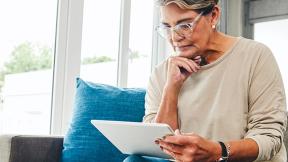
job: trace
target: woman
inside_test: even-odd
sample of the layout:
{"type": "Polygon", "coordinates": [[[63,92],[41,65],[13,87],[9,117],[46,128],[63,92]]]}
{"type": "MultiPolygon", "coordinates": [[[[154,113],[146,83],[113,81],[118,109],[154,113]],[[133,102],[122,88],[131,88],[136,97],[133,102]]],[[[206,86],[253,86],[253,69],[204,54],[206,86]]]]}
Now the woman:
{"type": "MultiPolygon", "coordinates": [[[[279,69],[271,52],[266,46],[254,41],[239,37],[232,37],[219,32],[215,27],[220,17],[220,10],[217,4],[218,0],[158,0],[161,7],[162,22],[158,29],[159,33],[169,40],[177,55],[171,57],[156,67],[150,79],[145,100],[145,111],[144,122],[167,123],[176,131],[176,135],[155,141],[164,152],[172,156],[176,161],[195,162],[236,161],[242,162],[253,161],[286,162],[286,150],[283,143],[283,134],[286,128],[287,121],[284,89],[279,69]]],[[[157,159],[130,156],[125,161],[166,161],[157,159]]]]}

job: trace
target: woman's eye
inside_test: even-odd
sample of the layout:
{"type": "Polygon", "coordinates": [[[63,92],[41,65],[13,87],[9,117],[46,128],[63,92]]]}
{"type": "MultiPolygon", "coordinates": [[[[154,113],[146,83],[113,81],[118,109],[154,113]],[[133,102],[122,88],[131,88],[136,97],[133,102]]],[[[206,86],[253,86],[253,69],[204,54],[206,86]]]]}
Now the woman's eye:
{"type": "Polygon", "coordinates": [[[178,27],[182,30],[185,30],[190,29],[190,25],[188,24],[183,24],[178,27]]]}

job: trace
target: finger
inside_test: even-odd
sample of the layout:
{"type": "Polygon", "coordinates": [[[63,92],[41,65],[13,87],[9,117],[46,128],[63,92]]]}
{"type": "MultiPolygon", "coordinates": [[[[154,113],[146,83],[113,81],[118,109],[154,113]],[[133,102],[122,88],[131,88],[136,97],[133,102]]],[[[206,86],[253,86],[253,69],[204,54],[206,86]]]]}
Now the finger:
{"type": "Polygon", "coordinates": [[[194,62],[198,65],[201,63],[201,59],[199,60],[194,60],[194,62]]]}
{"type": "Polygon", "coordinates": [[[200,66],[193,61],[193,60],[182,57],[178,57],[181,61],[185,62],[190,68],[192,71],[190,72],[196,72],[199,70],[196,70],[200,68],[200,66]]]}
{"type": "Polygon", "coordinates": [[[190,133],[182,133],[182,135],[189,136],[197,136],[197,134],[193,132],[188,132],[190,133]]]}
{"type": "MultiPolygon", "coordinates": [[[[163,136],[162,139],[164,139],[169,136],[173,136],[175,134],[167,134],[163,136]]],[[[160,137],[159,139],[161,139],[160,137]]]]}
{"type": "Polygon", "coordinates": [[[201,56],[197,56],[195,57],[191,60],[196,61],[199,60],[197,61],[201,60],[201,56]]]}
{"type": "MultiPolygon", "coordinates": [[[[191,64],[189,64],[193,70],[195,72],[196,72],[200,69],[200,65],[196,62],[198,60],[194,61],[196,60],[187,59],[187,61],[191,64]]],[[[199,59],[199,61],[200,61],[200,60],[199,59]]]]}
{"type": "Polygon", "coordinates": [[[187,64],[187,65],[189,68],[190,70],[191,68],[190,72],[193,72],[193,69],[190,67],[194,65],[189,61],[192,61],[184,57],[175,57],[176,60],[183,63],[187,64]]]}
{"type": "Polygon", "coordinates": [[[174,158],[174,159],[178,161],[182,161],[181,158],[181,154],[177,153],[164,149],[163,148],[163,152],[169,155],[174,158]]]}
{"type": "Polygon", "coordinates": [[[196,64],[197,62],[197,65],[199,65],[202,59],[200,56],[195,56],[197,57],[193,58],[193,60],[196,64]]]}
{"type": "Polygon", "coordinates": [[[159,146],[162,147],[162,148],[167,150],[170,151],[178,153],[182,153],[183,151],[183,146],[178,145],[170,143],[165,142],[162,140],[159,141],[159,146]]]}
{"type": "Polygon", "coordinates": [[[163,140],[164,142],[171,143],[178,145],[186,145],[190,143],[190,136],[186,136],[182,134],[179,135],[169,136],[168,136],[163,140]]]}
{"type": "Polygon", "coordinates": [[[196,63],[194,61],[190,61],[192,62],[190,63],[194,65],[190,67],[192,68],[194,72],[197,72],[200,68],[200,66],[196,63]]]}
{"type": "Polygon", "coordinates": [[[165,149],[162,149],[163,152],[169,155],[174,158],[175,160],[174,155],[175,157],[175,154],[165,149]]]}
{"type": "Polygon", "coordinates": [[[178,129],[175,130],[175,135],[181,135],[180,130],[178,129]]]}
{"type": "Polygon", "coordinates": [[[178,65],[179,69],[181,73],[189,73],[190,74],[194,72],[192,68],[189,67],[189,65],[181,64],[182,65],[178,65]]]}
{"type": "Polygon", "coordinates": [[[186,58],[182,58],[178,60],[177,59],[177,63],[181,66],[179,67],[182,67],[190,73],[194,72],[193,69],[190,64],[191,64],[186,58]]]}
{"type": "MultiPolygon", "coordinates": [[[[183,58],[177,57],[170,57],[169,62],[169,63],[178,67],[179,67],[180,71],[182,67],[185,71],[186,71],[190,73],[191,73],[193,72],[192,67],[191,69],[187,62],[185,62],[183,58]]],[[[183,71],[182,69],[181,73],[183,71]]]]}

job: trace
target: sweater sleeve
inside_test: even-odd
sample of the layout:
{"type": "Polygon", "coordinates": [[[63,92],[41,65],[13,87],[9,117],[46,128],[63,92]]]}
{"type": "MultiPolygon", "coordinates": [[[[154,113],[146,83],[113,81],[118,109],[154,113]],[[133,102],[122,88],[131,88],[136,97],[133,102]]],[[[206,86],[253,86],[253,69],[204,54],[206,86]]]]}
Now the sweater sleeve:
{"type": "Polygon", "coordinates": [[[258,60],[256,65],[252,71],[250,85],[248,94],[249,98],[249,107],[247,132],[244,138],[250,138],[256,141],[259,149],[259,153],[256,161],[269,160],[273,158],[279,151],[282,145],[284,133],[286,128],[287,122],[286,105],[285,96],[285,92],[280,72],[278,67],[276,61],[271,52],[268,48],[263,46],[260,51],[261,54],[258,60]]]}
{"type": "Polygon", "coordinates": [[[150,77],[147,88],[145,98],[145,115],[143,118],[143,122],[146,122],[151,123],[155,122],[155,118],[159,108],[162,96],[162,93],[163,87],[165,83],[165,79],[164,79],[166,74],[163,70],[164,63],[163,63],[159,65],[153,70],[153,71],[150,77]]]}

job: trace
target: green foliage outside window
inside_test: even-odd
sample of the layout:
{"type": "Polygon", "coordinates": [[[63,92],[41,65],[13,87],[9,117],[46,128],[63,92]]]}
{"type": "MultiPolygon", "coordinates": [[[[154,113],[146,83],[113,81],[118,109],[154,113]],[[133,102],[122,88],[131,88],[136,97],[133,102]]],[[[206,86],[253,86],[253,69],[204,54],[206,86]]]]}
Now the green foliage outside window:
{"type": "Polygon", "coordinates": [[[51,68],[52,64],[52,49],[48,47],[39,46],[35,46],[28,42],[26,42],[19,45],[12,51],[11,56],[9,61],[4,64],[4,73],[7,74],[11,74],[24,72],[33,71],[51,68]]]}
{"type": "Polygon", "coordinates": [[[92,64],[104,62],[115,61],[115,60],[107,56],[96,56],[92,57],[88,57],[83,59],[82,62],[83,65],[92,64]]]}
{"type": "MultiPolygon", "coordinates": [[[[5,75],[10,74],[20,73],[39,70],[50,69],[52,68],[53,54],[52,48],[46,47],[48,46],[33,45],[33,44],[29,42],[25,42],[15,47],[10,56],[11,56],[8,62],[4,63],[4,65],[3,69],[0,69],[0,93],[4,83],[4,79],[5,75]]],[[[112,58],[105,56],[98,56],[94,57],[90,57],[86,58],[82,61],[82,64],[91,64],[103,62],[114,61],[112,58]]]]}
{"type": "Polygon", "coordinates": [[[147,57],[147,55],[141,55],[139,51],[130,51],[129,55],[129,59],[132,63],[134,59],[138,59],[142,57],[143,58],[147,57]]]}
{"type": "MultiPolygon", "coordinates": [[[[48,69],[52,69],[53,53],[52,48],[46,47],[48,46],[32,45],[34,44],[27,42],[25,42],[15,47],[10,56],[11,56],[8,62],[4,63],[4,66],[2,70],[0,68],[0,93],[4,83],[4,79],[5,75],[10,74],[20,73],[34,71],[48,69]]],[[[92,57],[88,57],[83,59],[82,62],[83,65],[99,63],[104,62],[115,61],[115,60],[107,56],[96,56],[92,57]]],[[[148,57],[145,55],[140,55],[138,51],[131,51],[129,55],[129,60],[132,61],[141,57],[148,57]]]]}
{"type": "Polygon", "coordinates": [[[52,57],[53,57],[51,48],[44,46],[37,45],[33,45],[29,42],[25,42],[15,47],[10,56],[10,57],[9,61],[4,63],[4,67],[3,68],[0,72],[0,93],[2,87],[4,83],[4,79],[5,75],[10,74],[20,73],[24,72],[33,71],[51,68],[52,64],[52,57]]]}
{"type": "Polygon", "coordinates": [[[138,51],[131,51],[129,54],[129,59],[131,60],[140,58],[140,55],[138,51]]]}
{"type": "Polygon", "coordinates": [[[4,84],[4,76],[5,76],[4,72],[0,71],[0,93],[1,91],[1,90],[4,84]]]}

